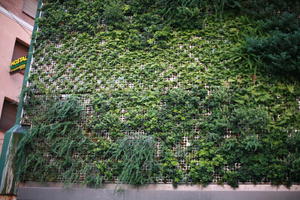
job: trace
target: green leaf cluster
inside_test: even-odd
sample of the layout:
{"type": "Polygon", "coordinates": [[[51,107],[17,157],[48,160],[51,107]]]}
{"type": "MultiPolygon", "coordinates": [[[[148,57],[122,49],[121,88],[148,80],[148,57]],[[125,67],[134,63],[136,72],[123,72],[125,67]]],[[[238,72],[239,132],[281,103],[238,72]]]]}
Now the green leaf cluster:
{"type": "Polygon", "coordinates": [[[267,20],[263,25],[263,30],[267,31],[269,35],[263,38],[248,38],[246,47],[248,53],[254,55],[262,61],[265,69],[269,72],[281,75],[282,76],[293,76],[299,79],[300,71],[300,56],[299,52],[300,46],[300,37],[299,20],[296,15],[287,13],[283,13],[280,17],[273,18],[272,20],[267,20]]]}
{"type": "Polygon", "coordinates": [[[18,158],[24,167],[20,168],[21,180],[81,182],[96,186],[102,183],[119,182],[135,184],[160,183],[191,183],[207,185],[212,182],[229,184],[236,188],[240,182],[268,182],[287,185],[300,182],[299,141],[299,102],[300,90],[299,79],[276,76],[269,76],[261,69],[262,65],[273,66],[277,63],[294,63],[296,57],[282,59],[278,56],[283,50],[287,55],[296,49],[288,47],[295,45],[298,21],[289,16],[263,22],[254,17],[241,14],[244,10],[257,11],[257,5],[270,5],[272,13],[290,9],[274,1],[236,1],[214,1],[210,5],[208,1],[184,0],[170,1],[166,0],[156,1],[140,0],[136,1],[72,0],[46,0],[42,9],[43,14],[39,22],[39,30],[34,48],[34,57],[30,74],[24,121],[33,125],[21,144],[18,158]],[[246,37],[262,38],[250,47],[246,37]],[[277,32],[281,39],[274,39],[277,32]]]}

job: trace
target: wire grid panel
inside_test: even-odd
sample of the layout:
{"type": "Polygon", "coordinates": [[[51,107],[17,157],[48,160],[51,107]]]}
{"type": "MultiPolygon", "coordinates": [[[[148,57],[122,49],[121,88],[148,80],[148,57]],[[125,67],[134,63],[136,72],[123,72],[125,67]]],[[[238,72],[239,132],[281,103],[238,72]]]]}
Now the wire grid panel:
{"type": "MultiPolygon", "coordinates": [[[[96,114],[90,101],[90,96],[93,92],[100,93],[104,91],[113,92],[113,91],[129,89],[150,90],[156,90],[160,82],[166,83],[161,89],[165,95],[172,89],[181,89],[188,90],[193,87],[192,83],[183,81],[185,74],[176,68],[186,65],[187,66],[192,63],[200,73],[194,75],[201,81],[201,70],[205,72],[210,71],[210,65],[201,60],[201,53],[202,45],[209,45],[213,46],[213,43],[221,43],[216,40],[224,40],[221,38],[211,41],[198,36],[193,36],[187,41],[182,41],[171,46],[172,51],[170,53],[176,55],[176,58],[182,57],[182,54],[186,56],[185,60],[181,61],[180,66],[176,66],[170,61],[165,61],[166,66],[161,70],[150,71],[149,74],[153,74],[157,77],[150,82],[143,81],[147,66],[145,63],[134,63],[134,69],[143,73],[137,74],[133,71],[126,71],[114,65],[109,63],[109,68],[104,65],[99,61],[98,65],[91,71],[88,67],[77,65],[75,61],[86,60],[90,63],[92,59],[85,53],[80,53],[80,41],[73,37],[71,43],[72,45],[63,52],[62,50],[65,44],[60,43],[56,44],[49,44],[55,47],[55,52],[51,55],[47,52],[46,48],[41,49],[43,56],[39,56],[34,61],[30,74],[33,75],[43,75],[38,77],[38,82],[50,90],[59,93],[55,98],[59,100],[65,99],[72,94],[76,94],[78,97],[83,109],[80,121],[78,125],[87,132],[89,131],[88,123],[96,114]],[[76,58],[74,61],[69,61],[60,66],[60,61],[55,59],[56,56],[60,56],[62,54],[76,58]],[[95,74],[100,75],[105,73],[110,75],[105,77],[97,77],[95,74]],[[126,75],[132,75],[134,78],[130,80],[125,79],[126,75]],[[85,87],[86,83],[92,83],[92,88],[85,87]],[[80,69],[80,73],[76,73],[76,69],[80,69]],[[196,44],[201,40],[201,45],[196,44]],[[120,72],[119,74],[114,72],[120,72]]],[[[197,141],[202,137],[200,128],[195,125],[192,129],[193,136],[183,135],[180,142],[175,145],[172,150],[178,161],[178,167],[187,175],[190,168],[189,163],[195,157],[186,157],[190,154],[195,155],[198,148],[194,148],[193,141],[197,141]]],[[[120,130],[125,135],[145,135],[148,133],[144,130],[132,130],[120,130]]],[[[216,87],[210,86],[205,80],[200,82],[207,91],[209,96],[213,95],[214,91],[216,87]]],[[[22,124],[31,124],[31,120],[33,112],[29,114],[25,109],[22,124]]],[[[110,131],[100,130],[96,134],[111,141],[112,139],[110,131]]],[[[234,166],[224,165],[224,171],[232,171],[237,170],[241,167],[240,163],[235,163],[234,166]]],[[[40,90],[31,82],[29,85],[33,87],[32,91],[36,94],[36,97],[41,98],[44,93],[40,90]]],[[[158,141],[156,145],[157,150],[156,157],[160,159],[162,151],[162,142],[158,141]]],[[[235,137],[230,129],[227,129],[223,135],[223,139],[229,139],[235,137]]],[[[126,123],[126,110],[124,107],[119,119],[122,123],[126,123]]],[[[162,183],[172,183],[171,179],[157,177],[157,182],[162,183]]],[[[205,111],[202,117],[208,117],[213,114],[211,110],[207,108],[203,108],[205,111]]],[[[218,174],[213,174],[215,183],[222,179],[222,175],[218,174]]],[[[108,42],[102,39],[99,43],[101,48],[105,48],[108,42]]],[[[42,106],[37,108],[35,112],[41,112],[47,108],[42,106]]],[[[72,158],[76,159],[82,156],[75,153],[72,158]]],[[[166,107],[166,102],[161,102],[161,108],[166,107]]],[[[217,48],[211,48],[211,54],[216,52],[217,48]]],[[[82,181],[85,174],[78,174],[82,181]]],[[[114,177],[113,179],[108,181],[116,182],[118,178],[114,177]]],[[[51,156],[46,156],[46,159],[52,160],[51,156]]],[[[298,98],[299,108],[300,110],[300,98],[298,98]]],[[[221,64],[227,65],[222,60],[221,64]]],[[[130,51],[128,48],[125,53],[130,51]]]]}
{"type": "MultiPolygon", "coordinates": [[[[175,145],[172,150],[174,154],[178,161],[178,165],[177,168],[183,171],[185,180],[188,180],[188,175],[190,167],[189,165],[190,161],[197,158],[191,157],[187,157],[191,151],[194,155],[196,151],[192,149],[193,141],[199,139],[201,136],[201,131],[196,125],[192,130],[194,136],[185,136],[183,132],[182,140],[175,145]]],[[[88,121],[91,120],[95,112],[91,102],[90,97],[87,93],[86,95],[76,95],[83,109],[82,112],[79,124],[78,125],[84,129],[89,129],[86,126],[88,121]]],[[[122,134],[134,137],[137,135],[147,135],[146,131],[142,130],[124,130],[122,134]]],[[[70,94],[61,94],[50,98],[58,100],[65,100],[72,95],[70,94]]],[[[110,133],[106,131],[100,131],[97,135],[105,138],[110,141],[112,141],[111,138],[110,133]]],[[[161,143],[157,141],[156,148],[156,157],[160,160],[161,152],[161,143]]],[[[165,177],[157,177],[156,181],[160,183],[170,183],[173,181],[165,177]]],[[[47,159],[49,165],[55,161],[49,154],[45,154],[45,159],[47,159]]],[[[23,119],[23,123],[30,123],[30,118],[25,111],[23,119]]],[[[230,170],[237,170],[240,166],[239,164],[235,167],[224,166],[225,171],[230,170]]],[[[127,111],[126,109],[122,109],[121,112],[122,114],[120,119],[123,122],[127,121],[124,115],[127,111]]],[[[76,175],[79,176],[79,181],[83,181],[86,174],[80,174],[80,173],[76,175]]],[[[220,175],[214,173],[214,181],[220,180],[220,175]]],[[[45,95],[36,95],[35,99],[36,98],[42,98],[46,103],[45,95]]],[[[225,137],[228,138],[230,137],[231,131],[227,129],[225,137]]],[[[74,152],[73,159],[79,159],[79,154],[74,152]]],[[[111,180],[104,180],[107,182],[118,182],[116,177],[111,180]]],[[[61,181],[63,177],[58,177],[56,181],[61,181]]],[[[206,113],[210,113],[210,111],[206,111],[205,115],[211,115],[206,113]]],[[[165,105],[165,103],[161,103],[161,107],[165,105]]],[[[45,106],[43,109],[47,109],[45,106]]],[[[87,156],[86,154],[82,156],[87,156]]],[[[213,92],[212,90],[210,94],[213,92]]]]}
{"type": "MultiPolygon", "coordinates": [[[[30,98],[33,98],[41,102],[39,106],[30,106],[30,114],[25,108],[24,110],[21,123],[25,125],[30,125],[32,121],[30,120],[34,118],[34,114],[36,113],[45,112],[49,109],[47,106],[47,102],[50,100],[54,100],[58,101],[61,100],[65,100],[69,97],[74,95],[72,94],[62,94],[51,96],[46,96],[42,94],[36,94],[32,97],[27,97],[25,103],[25,104],[29,104],[30,102],[30,98]]],[[[90,120],[94,113],[90,99],[87,95],[75,95],[82,108],[82,110],[80,120],[78,125],[84,129],[86,129],[87,122],[90,120]]]]}
{"type": "MultiPolygon", "coordinates": [[[[178,161],[178,167],[184,174],[184,180],[189,180],[188,174],[190,169],[189,163],[193,160],[198,159],[187,155],[196,155],[195,148],[193,142],[201,138],[201,130],[196,126],[191,130],[193,134],[188,136],[183,133],[182,140],[175,145],[172,150],[175,156],[178,161]]],[[[88,95],[77,95],[79,102],[83,109],[81,119],[79,125],[82,129],[87,129],[86,125],[88,121],[92,118],[95,113],[93,109],[91,101],[88,95]]],[[[142,135],[147,135],[147,132],[144,130],[125,130],[121,132],[125,135],[131,136],[142,135]]],[[[235,163],[234,166],[224,165],[223,167],[224,171],[236,171],[241,167],[241,163],[235,163]]],[[[110,133],[106,131],[100,131],[97,135],[107,139],[107,140],[112,141],[111,138],[110,133]]],[[[156,157],[159,161],[161,154],[161,142],[158,141],[156,144],[156,157]]],[[[162,183],[170,183],[173,181],[166,177],[157,177],[155,182],[162,183]]],[[[51,165],[55,160],[48,152],[45,152],[44,157],[49,162],[47,163],[51,165]]],[[[54,97],[57,100],[65,100],[72,95],[68,94],[61,94],[54,97]]],[[[222,175],[215,173],[213,175],[213,182],[220,182],[222,179],[222,175]]],[[[224,139],[234,137],[230,129],[226,129],[224,135],[224,139]]],[[[84,181],[86,174],[78,172],[77,176],[79,176],[78,182],[84,181]]],[[[23,119],[23,123],[30,123],[30,118],[25,111],[23,119]]],[[[104,181],[112,183],[117,183],[118,181],[117,176],[109,180],[104,177],[104,181]]],[[[80,157],[85,157],[88,155],[80,155],[75,152],[72,158],[77,160],[80,157]]],[[[58,175],[56,181],[64,181],[62,177],[58,175]]],[[[36,98],[45,98],[45,95],[37,95],[36,98]]],[[[121,113],[125,114],[127,112],[124,108],[121,113]]],[[[41,142],[38,146],[42,147],[45,145],[41,142]]],[[[44,99],[45,103],[48,99],[44,99]]],[[[269,182],[266,178],[265,182],[269,182]]],[[[43,109],[47,109],[45,106],[43,109]]],[[[251,182],[251,180],[248,181],[251,182]]]]}

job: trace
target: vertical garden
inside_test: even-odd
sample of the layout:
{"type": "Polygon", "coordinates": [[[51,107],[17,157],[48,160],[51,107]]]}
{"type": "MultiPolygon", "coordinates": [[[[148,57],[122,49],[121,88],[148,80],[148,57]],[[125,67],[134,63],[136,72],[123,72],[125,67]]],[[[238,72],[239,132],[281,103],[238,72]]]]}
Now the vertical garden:
{"type": "Polygon", "coordinates": [[[289,185],[300,182],[300,43],[299,2],[295,0],[280,1],[275,0],[91,0],[43,0],[42,15],[37,22],[39,26],[29,78],[23,123],[31,127],[20,143],[16,157],[17,171],[20,181],[83,183],[93,187],[106,183],[127,183],[137,185],[152,183],[193,183],[206,185],[210,183],[227,183],[234,187],[243,182],[280,184],[289,185]]]}

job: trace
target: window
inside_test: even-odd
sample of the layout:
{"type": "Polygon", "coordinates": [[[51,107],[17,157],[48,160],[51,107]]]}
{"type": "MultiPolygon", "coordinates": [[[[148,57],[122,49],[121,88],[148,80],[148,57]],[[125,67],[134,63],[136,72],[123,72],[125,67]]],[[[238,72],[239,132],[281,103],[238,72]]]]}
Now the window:
{"type": "Polygon", "coordinates": [[[2,111],[0,117],[0,153],[1,151],[4,137],[4,133],[10,129],[14,124],[16,119],[17,109],[17,104],[12,101],[5,99],[3,105],[2,111]]]}
{"type": "Polygon", "coordinates": [[[23,7],[23,12],[33,18],[35,18],[35,16],[37,8],[37,4],[38,4],[37,0],[24,0],[23,7]]]}
{"type": "Polygon", "coordinates": [[[13,61],[21,57],[26,56],[27,56],[29,49],[28,45],[26,45],[26,44],[22,42],[17,39],[15,43],[12,59],[12,61],[13,61]]]}
{"type": "Polygon", "coordinates": [[[2,112],[0,118],[0,130],[4,131],[5,132],[11,128],[14,124],[16,119],[17,109],[17,104],[15,102],[5,99],[3,105],[2,112]]]}

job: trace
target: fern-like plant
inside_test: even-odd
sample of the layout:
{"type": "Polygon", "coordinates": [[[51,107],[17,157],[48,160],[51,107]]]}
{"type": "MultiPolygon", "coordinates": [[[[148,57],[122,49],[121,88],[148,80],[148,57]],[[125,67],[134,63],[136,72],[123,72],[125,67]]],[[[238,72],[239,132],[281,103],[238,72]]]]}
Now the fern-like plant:
{"type": "Polygon", "coordinates": [[[154,181],[154,175],[157,167],[157,163],[155,159],[155,149],[156,142],[152,136],[145,136],[136,135],[132,136],[126,136],[116,141],[116,145],[109,150],[109,154],[111,152],[113,160],[114,159],[122,162],[122,170],[118,178],[121,183],[125,183],[129,184],[138,185],[149,183],[154,181]]]}
{"type": "Polygon", "coordinates": [[[29,171],[35,171],[32,178],[38,181],[47,181],[52,180],[54,181],[61,177],[65,183],[70,183],[82,181],[88,185],[99,186],[102,182],[103,173],[99,171],[94,163],[83,161],[89,149],[93,149],[97,146],[91,140],[87,139],[78,125],[81,115],[83,109],[79,102],[78,98],[72,96],[62,100],[58,100],[54,98],[50,97],[42,102],[40,99],[34,100],[44,107],[37,107],[41,109],[33,118],[31,128],[28,132],[21,140],[17,150],[15,165],[17,177],[20,181],[24,181],[25,174],[29,171]],[[81,181],[80,174],[86,174],[85,179],[81,181]],[[77,155],[77,159],[74,159],[73,155],[77,155]]]}

